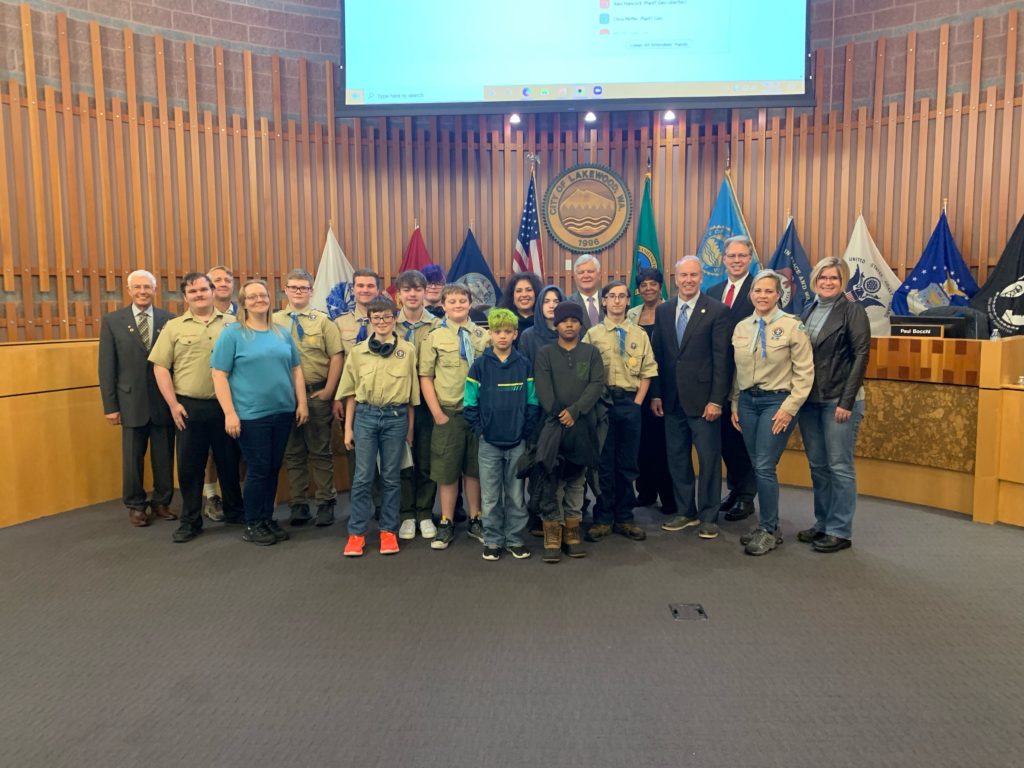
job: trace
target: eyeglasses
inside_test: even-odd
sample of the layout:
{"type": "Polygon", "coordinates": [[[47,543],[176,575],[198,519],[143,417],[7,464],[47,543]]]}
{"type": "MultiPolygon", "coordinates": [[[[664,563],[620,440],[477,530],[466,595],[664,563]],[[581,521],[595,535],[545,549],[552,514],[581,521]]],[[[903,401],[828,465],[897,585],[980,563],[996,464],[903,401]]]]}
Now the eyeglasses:
{"type": "Polygon", "coordinates": [[[829,281],[833,281],[838,282],[841,278],[837,276],[825,275],[819,275],[816,280],[820,282],[829,281]]]}
{"type": "Polygon", "coordinates": [[[621,301],[629,299],[629,295],[625,293],[608,293],[605,298],[612,301],[621,301]]]}
{"type": "Polygon", "coordinates": [[[264,292],[259,294],[249,294],[244,298],[248,301],[265,300],[269,300],[270,296],[264,292]]]}
{"type": "Polygon", "coordinates": [[[394,315],[372,315],[369,319],[371,323],[375,323],[375,324],[391,322],[396,319],[394,315]]]}
{"type": "Polygon", "coordinates": [[[286,285],[284,289],[291,292],[300,293],[307,293],[312,291],[312,288],[307,286],[298,286],[286,285]]]}

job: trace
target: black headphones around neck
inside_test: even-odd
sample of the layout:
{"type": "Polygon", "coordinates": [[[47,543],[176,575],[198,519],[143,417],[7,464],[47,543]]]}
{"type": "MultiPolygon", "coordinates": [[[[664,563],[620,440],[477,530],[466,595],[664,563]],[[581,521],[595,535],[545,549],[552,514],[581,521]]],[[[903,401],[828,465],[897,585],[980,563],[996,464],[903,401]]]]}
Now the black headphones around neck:
{"type": "Polygon", "coordinates": [[[392,334],[394,341],[390,342],[382,342],[377,339],[375,335],[371,335],[368,340],[368,347],[371,352],[386,358],[390,356],[396,349],[398,340],[397,333],[392,334]]]}

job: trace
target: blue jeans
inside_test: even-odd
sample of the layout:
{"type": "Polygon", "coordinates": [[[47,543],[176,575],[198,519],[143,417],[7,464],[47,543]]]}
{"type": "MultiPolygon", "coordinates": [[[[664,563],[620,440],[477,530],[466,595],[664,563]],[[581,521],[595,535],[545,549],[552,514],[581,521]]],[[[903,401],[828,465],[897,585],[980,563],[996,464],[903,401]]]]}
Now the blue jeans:
{"type": "Polygon", "coordinates": [[[791,420],[786,430],[776,435],[772,433],[772,419],[788,395],[784,394],[753,395],[741,391],[738,413],[742,434],[754,471],[759,502],[759,527],[772,533],[778,529],[778,510],[779,488],[777,476],[777,465],[786,446],[789,436],[796,423],[796,419],[791,420]]]}
{"type": "Polygon", "coordinates": [[[601,453],[599,467],[599,479],[600,491],[594,507],[594,523],[607,525],[634,521],[633,508],[637,505],[634,484],[638,476],[638,455],[640,443],[641,417],[640,406],[634,403],[635,393],[614,394],[612,404],[608,411],[608,432],[601,453]]]}
{"type": "Polygon", "coordinates": [[[263,521],[270,521],[273,517],[279,474],[294,419],[293,412],[284,412],[252,420],[242,420],[238,443],[247,466],[242,496],[246,523],[250,525],[263,521]]]}
{"type": "Polygon", "coordinates": [[[355,468],[350,497],[350,516],[347,529],[350,535],[365,535],[373,509],[372,490],[378,455],[380,456],[380,473],[381,505],[379,526],[381,531],[397,532],[399,524],[400,492],[401,488],[400,474],[403,447],[408,430],[407,406],[378,407],[357,402],[353,430],[355,445],[355,468]]]}
{"type": "Polygon", "coordinates": [[[850,540],[857,496],[854,462],[854,448],[859,427],[864,415],[865,402],[855,401],[851,418],[842,424],[835,421],[837,402],[805,403],[799,415],[800,428],[809,465],[814,493],[815,531],[850,540]]]}
{"type": "Polygon", "coordinates": [[[488,443],[482,436],[479,440],[478,461],[479,465],[482,507],[482,518],[485,545],[490,547],[519,546],[523,544],[523,533],[528,519],[524,495],[524,480],[516,477],[516,464],[526,448],[523,442],[512,448],[500,448],[488,443]]]}

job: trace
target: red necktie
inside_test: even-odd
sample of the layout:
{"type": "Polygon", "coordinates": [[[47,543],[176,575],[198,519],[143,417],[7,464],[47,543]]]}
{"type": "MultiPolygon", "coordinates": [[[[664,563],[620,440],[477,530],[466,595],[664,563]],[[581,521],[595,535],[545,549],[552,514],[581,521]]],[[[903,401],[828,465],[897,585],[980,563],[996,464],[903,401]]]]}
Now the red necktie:
{"type": "Polygon", "coordinates": [[[724,303],[731,308],[733,303],[735,288],[734,284],[730,283],[728,290],[726,294],[724,303]]]}

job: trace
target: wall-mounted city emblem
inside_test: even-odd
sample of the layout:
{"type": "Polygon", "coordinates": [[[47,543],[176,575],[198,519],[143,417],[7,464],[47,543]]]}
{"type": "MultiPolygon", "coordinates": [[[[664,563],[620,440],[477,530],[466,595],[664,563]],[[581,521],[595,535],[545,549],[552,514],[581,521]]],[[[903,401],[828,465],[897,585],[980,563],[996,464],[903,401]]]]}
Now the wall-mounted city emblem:
{"type": "Polygon", "coordinates": [[[550,234],[560,245],[574,252],[594,252],[610,247],[625,231],[632,213],[632,202],[624,181],[617,173],[602,165],[590,163],[572,166],[553,179],[546,193],[543,208],[543,218],[550,234]]]}

